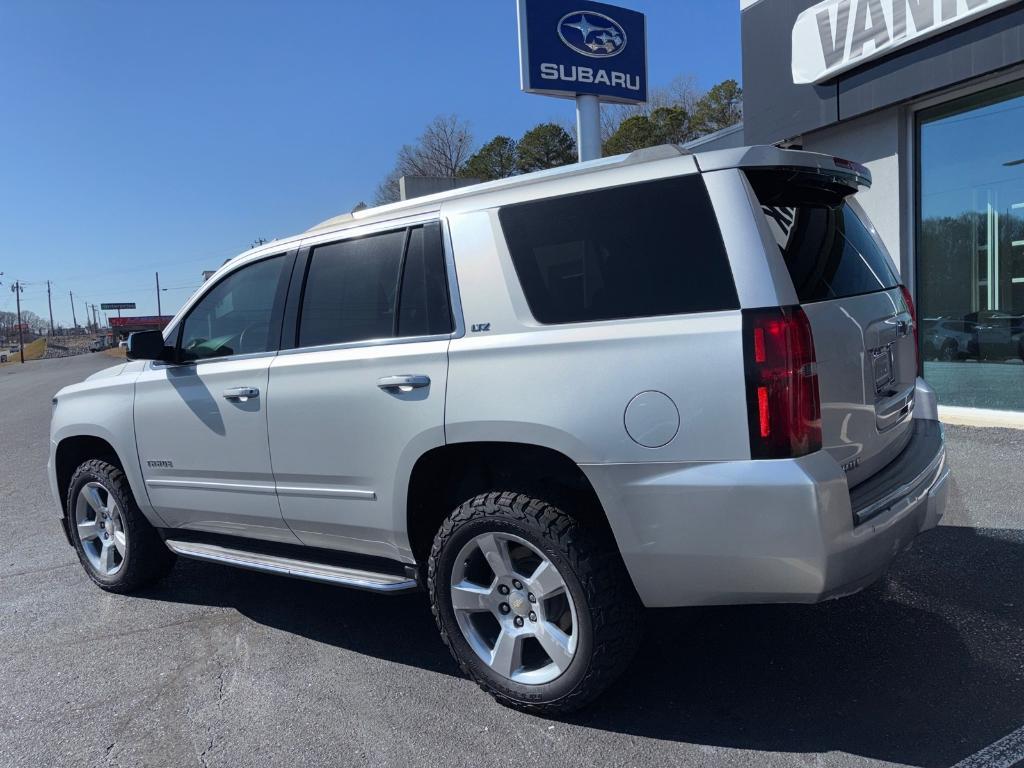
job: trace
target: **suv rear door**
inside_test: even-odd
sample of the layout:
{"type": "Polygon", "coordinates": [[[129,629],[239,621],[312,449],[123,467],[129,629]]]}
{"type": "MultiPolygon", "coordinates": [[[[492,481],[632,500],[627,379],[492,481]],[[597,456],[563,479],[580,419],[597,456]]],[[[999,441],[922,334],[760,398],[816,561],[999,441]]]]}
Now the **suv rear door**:
{"type": "Polygon", "coordinates": [[[434,221],[329,239],[319,238],[301,250],[286,317],[282,351],[270,367],[268,413],[270,448],[281,509],[287,523],[305,545],[396,558],[405,544],[396,537],[405,528],[405,483],[418,456],[444,443],[444,412],[448,367],[448,347],[453,326],[439,222],[434,221]]]}
{"type": "Polygon", "coordinates": [[[745,171],[781,252],[800,303],[810,321],[815,345],[821,404],[823,446],[844,467],[851,487],[888,464],[908,442],[918,364],[912,315],[887,252],[859,205],[849,194],[852,190],[817,172],[788,168],[758,168],[745,171]]]}

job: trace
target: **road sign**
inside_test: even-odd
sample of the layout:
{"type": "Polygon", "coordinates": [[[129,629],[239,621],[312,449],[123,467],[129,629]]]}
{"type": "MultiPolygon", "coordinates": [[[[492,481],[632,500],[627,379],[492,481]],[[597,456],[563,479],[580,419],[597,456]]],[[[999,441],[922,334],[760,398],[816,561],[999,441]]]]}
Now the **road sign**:
{"type": "Polygon", "coordinates": [[[647,100],[646,20],[644,14],[632,10],[585,0],[518,0],[521,86],[525,92],[568,98],[589,95],[597,96],[601,101],[630,104],[642,103],[647,100]]]}
{"type": "Polygon", "coordinates": [[[110,318],[109,323],[112,328],[141,327],[150,327],[163,328],[173,319],[172,316],[137,316],[131,317],[110,318]]]}
{"type": "Polygon", "coordinates": [[[113,302],[111,303],[101,303],[100,309],[105,311],[112,310],[135,309],[137,304],[133,302],[113,302]]]}

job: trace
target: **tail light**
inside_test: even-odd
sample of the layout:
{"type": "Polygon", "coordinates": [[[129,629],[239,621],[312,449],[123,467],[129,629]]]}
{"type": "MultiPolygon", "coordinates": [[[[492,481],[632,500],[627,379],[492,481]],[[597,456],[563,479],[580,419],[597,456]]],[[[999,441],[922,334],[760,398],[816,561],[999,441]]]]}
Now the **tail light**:
{"type": "Polygon", "coordinates": [[[901,284],[900,287],[904,300],[911,318],[913,332],[915,344],[915,360],[920,365],[919,325],[917,320],[916,309],[910,293],[907,287],[901,284]]]}
{"type": "Polygon", "coordinates": [[[797,457],[820,450],[822,445],[819,391],[813,340],[810,324],[802,308],[795,306],[743,311],[744,345],[748,416],[752,459],[764,459],[797,457]]]}

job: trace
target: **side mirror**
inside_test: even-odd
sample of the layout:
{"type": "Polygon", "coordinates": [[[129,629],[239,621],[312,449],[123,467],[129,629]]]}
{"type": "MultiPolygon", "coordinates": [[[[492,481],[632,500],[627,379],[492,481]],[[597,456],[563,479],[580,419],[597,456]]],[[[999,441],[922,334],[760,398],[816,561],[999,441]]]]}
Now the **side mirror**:
{"type": "Polygon", "coordinates": [[[165,346],[162,332],[155,330],[130,333],[127,344],[127,358],[133,360],[168,360],[170,356],[170,348],[165,346]]]}

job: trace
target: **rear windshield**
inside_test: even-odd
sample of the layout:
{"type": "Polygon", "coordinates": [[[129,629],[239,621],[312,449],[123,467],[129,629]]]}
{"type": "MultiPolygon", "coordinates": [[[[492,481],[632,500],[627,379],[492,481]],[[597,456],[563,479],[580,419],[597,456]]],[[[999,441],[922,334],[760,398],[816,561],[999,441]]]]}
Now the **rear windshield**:
{"type": "Polygon", "coordinates": [[[899,284],[888,257],[875,241],[864,222],[842,196],[783,171],[747,172],[771,230],[782,253],[800,302],[807,303],[853,296],[892,289],[899,284]]]}
{"type": "Polygon", "coordinates": [[[740,305],[718,225],[703,181],[698,174],[535,201],[503,207],[499,216],[515,268],[533,317],[540,323],[555,324],[736,309],[740,305]]]}

